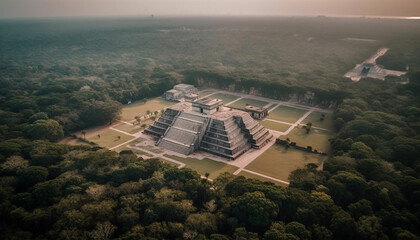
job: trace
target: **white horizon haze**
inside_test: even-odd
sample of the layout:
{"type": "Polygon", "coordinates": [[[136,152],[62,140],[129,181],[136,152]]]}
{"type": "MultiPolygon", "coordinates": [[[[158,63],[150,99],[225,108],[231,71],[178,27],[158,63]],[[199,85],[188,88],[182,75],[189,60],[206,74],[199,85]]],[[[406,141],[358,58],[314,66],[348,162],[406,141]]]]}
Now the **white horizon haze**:
{"type": "Polygon", "coordinates": [[[340,16],[385,16],[416,17],[420,16],[420,0],[0,0],[0,18],[20,18],[43,17],[100,16],[150,15],[190,16],[245,15],[267,16],[284,15],[317,15],[340,16]]]}

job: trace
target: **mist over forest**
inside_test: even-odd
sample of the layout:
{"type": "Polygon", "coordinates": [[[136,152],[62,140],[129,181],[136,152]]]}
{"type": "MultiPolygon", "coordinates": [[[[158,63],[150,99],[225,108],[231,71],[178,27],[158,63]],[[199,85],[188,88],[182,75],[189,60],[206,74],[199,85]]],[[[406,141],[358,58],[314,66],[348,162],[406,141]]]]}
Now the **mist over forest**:
{"type": "Polygon", "coordinates": [[[420,21],[402,19],[310,17],[153,17],[1,19],[0,27],[0,239],[296,239],[419,239],[420,213],[420,21]],[[309,92],[315,94],[311,106],[332,110],[331,129],[333,137],[329,141],[328,158],[323,165],[309,164],[292,172],[287,186],[225,173],[211,181],[190,168],[179,168],[158,159],[147,159],[128,149],[117,152],[93,144],[79,136],[82,146],[59,143],[63,138],[84,132],[86,128],[108,126],[120,119],[122,109],[128,102],[143,101],[160,96],[179,82],[193,84],[200,89],[210,88],[255,95],[283,101],[301,100],[309,92]],[[383,68],[408,72],[403,78],[388,77],[384,80],[366,78],[354,83],[343,75],[384,47],[391,49],[376,62],[383,68]]]}

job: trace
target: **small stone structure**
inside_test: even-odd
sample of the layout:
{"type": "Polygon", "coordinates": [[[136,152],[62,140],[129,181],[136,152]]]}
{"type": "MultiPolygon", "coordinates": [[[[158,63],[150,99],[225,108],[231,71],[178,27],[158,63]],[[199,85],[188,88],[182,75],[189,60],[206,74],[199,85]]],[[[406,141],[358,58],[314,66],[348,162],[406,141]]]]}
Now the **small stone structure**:
{"type": "Polygon", "coordinates": [[[223,101],[220,99],[215,99],[203,98],[192,103],[192,111],[200,113],[209,115],[214,113],[220,110],[220,107],[223,106],[223,101]]]}
{"type": "Polygon", "coordinates": [[[247,112],[222,106],[224,101],[218,99],[201,99],[192,103],[185,102],[177,104],[167,109],[157,121],[143,132],[158,137],[156,145],[163,148],[183,154],[188,155],[199,149],[217,155],[231,159],[235,159],[251,148],[260,149],[274,137],[268,130],[253,119],[247,112]]]}
{"type": "Polygon", "coordinates": [[[268,109],[263,107],[251,105],[247,104],[245,108],[245,111],[249,113],[252,118],[260,120],[263,119],[267,116],[268,116],[268,109]]]}
{"type": "Polygon", "coordinates": [[[163,96],[166,100],[175,101],[193,101],[197,99],[198,97],[198,90],[193,85],[185,84],[178,84],[173,87],[173,89],[166,91],[163,96]]]}

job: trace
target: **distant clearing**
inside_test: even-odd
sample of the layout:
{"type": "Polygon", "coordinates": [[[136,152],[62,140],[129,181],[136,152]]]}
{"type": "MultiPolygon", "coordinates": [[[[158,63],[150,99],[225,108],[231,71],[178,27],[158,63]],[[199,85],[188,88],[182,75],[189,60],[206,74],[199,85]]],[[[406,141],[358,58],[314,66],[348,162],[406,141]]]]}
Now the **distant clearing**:
{"type": "Polygon", "coordinates": [[[324,156],[319,154],[309,153],[304,151],[298,150],[292,148],[286,149],[285,147],[275,144],[272,146],[256,159],[247,166],[246,169],[266,175],[275,178],[285,181],[288,181],[288,177],[291,172],[299,168],[301,168],[310,163],[314,163],[319,164],[324,156]]]}
{"type": "Polygon", "coordinates": [[[211,95],[210,98],[213,98],[222,99],[225,105],[230,102],[234,100],[239,98],[239,96],[232,95],[228,94],[220,93],[216,93],[218,94],[211,95]]]}
{"type": "MultiPolygon", "coordinates": [[[[111,129],[103,129],[96,131],[92,131],[86,130],[86,139],[95,143],[102,147],[111,148],[134,138],[134,137],[115,131],[111,129]]],[[[80,133],[76,134],[80,137],[84,136],[80,133]]]]}
{"type": "Polygon", "coordinates": [[[280,123],[268,120],[264,120],[266,121],[259,121],[260,124],[269,129],[271,129],[277,131],[284,132],[291,127],[291,125],[280,123]]]}
{"type": "Polygon", "coordinates": [[[130,125],[123,123],[120,124],[116,126],[114,126],[114,128],[131,134],[134,134],[142,130],[144,128],[142,128],[138,125],[130,125]]]}
{"type": "Polygon", "coordinates": [[[311,125],[315,127],[324,128],[333,131],[334,127],[333,123],[333,119],[332,114],[324,114],[324,120],[321,120],[322,116],[323,113],[319,112],[312,112],[307,118],[306,117],[302,123],[302,124],[306,124],[306,123],[310,122],[313,124],[311,125]]]}
{"type": "Polygon", "coordinates": [[[215,161],[207,158],[205,158],[201,160],[194,158],[187,157],[185,158],[172,155],[169,155],[165,154],[166,157],[185,163],[187,168],[190,168],[196,170],[200,175],[204,176],[206,172],[210,174],[209,178],[214,179],[218,177],[221,173],[228,172],[232,173],[236,171],[238,168],[234,166],[228,165],[224,163],[215,161]]]}
{"type": "Polygon", "coordinates": [[[249,98],[244,98],[237,101],[232,104],[228,105],[229,107],[240,108],[242,109],[245,108],[246,104],[248,104],[258,106],[264,106],[268,104],[268,102],[258,100],[249,98]]]}
{"type": "Polygon", "coordinates": [[[161,110],[172,105],[176,104],[176,102],[167,101],[160,97],[155,97],[157,98],[150,99],[146,101],[143,100],[132,103],[123,107],[121,116],[121,120],[126,121],[130,121],[134,120],[136,116],[143,116],[147,114],[147,110],[151,111],[152,112],[161,110]]]}
{"type": "Polygon", "coordinates": [[[281,121],[292,123],[294,123],[305,114],[308,110],[306,110],[285,106],[282,105],[277,107],[277,108],[270,112],[268,118],[281,121]]]}
{"type": "Polygon", "coordinates": [[[198,95],[199,95],[199,98],[205,97],[206,96],[214,92],[215,91],[209,90],[203,90],[205,91],[200,91],[198,95]]]}
{"type": "Polygon", "coordinates": [[[334,137],[334,134],[332,132],[314,129],[312,128],[310,131],[310,133],[306,133],[306,130],[301,127],[300,128],[296,128],[287,135],[286,136],[282,136],[282,138],[289,138],[292,142],[296,142],[298,146],[306,147],[311,145],[312,149],[324,152],[328,152],[330,150],[330,146],[329,139],[334,137]]]}

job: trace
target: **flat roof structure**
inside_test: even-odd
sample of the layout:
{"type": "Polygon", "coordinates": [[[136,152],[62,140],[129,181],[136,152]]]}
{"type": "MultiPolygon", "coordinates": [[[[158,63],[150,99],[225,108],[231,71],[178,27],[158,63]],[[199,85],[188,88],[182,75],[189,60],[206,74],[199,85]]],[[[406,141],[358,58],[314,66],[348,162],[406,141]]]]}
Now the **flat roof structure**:
{"type": "Polygon", "coordinates": [[[166,109],[160,118],[144,132],[158,137],[156,145],[165,149],[187,155],[197,150],[206,151],[230,159],[234,159],[249,150],[250,148],[259,149],[272,140],[273,136],[270,131],[254,120],[248,113],[244,111],[223,106],[223,100],[219,99],[210,99],[206,98],[191,103],[187,102],[180,103],[166,109]]]}

